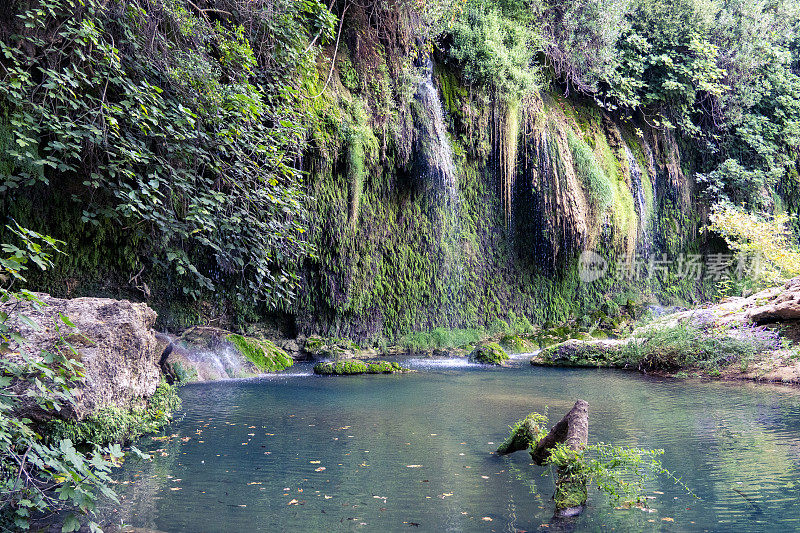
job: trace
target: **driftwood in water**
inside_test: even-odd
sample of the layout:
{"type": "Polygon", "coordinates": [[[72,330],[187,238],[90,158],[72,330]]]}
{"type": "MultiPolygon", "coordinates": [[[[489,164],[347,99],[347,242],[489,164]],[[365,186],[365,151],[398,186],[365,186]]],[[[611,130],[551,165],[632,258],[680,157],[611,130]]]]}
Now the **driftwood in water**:
{"type": "Polygon", "coordinates": [[[532,459],[536,464],[541,466],[549,455],[550,449],[560,443],[564,443],[573,450],[578,451],[586,447],[588,443],[588,403],[583,400],[578,400],[570,411],[556,424],[546,436],[539,441],[531,452],[532,459]]]}

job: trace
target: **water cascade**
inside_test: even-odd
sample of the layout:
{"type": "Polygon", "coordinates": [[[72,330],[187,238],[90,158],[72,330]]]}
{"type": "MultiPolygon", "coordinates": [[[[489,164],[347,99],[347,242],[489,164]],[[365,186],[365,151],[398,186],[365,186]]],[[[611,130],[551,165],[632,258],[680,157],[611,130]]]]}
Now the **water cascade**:
{"type": "Polygon", "coordinates": [[[419,105],[416,124],[416,158],[420,167],[420,177],[423,181],[425,190],[434,192],[433,206],[441,232],[439,236],[442,253],[438,277],[446,288],[447,296],[441,304],[449,326],[456,327],[459,322],[458,315],[463,288],[463,251],[461,243],[461,232],[459,186],[452,150],[447,134],[443,103],[438,90],[433,81],[433,65],[429,57],[423,69],[423,78],[419,85],[415,98],[419,105]]]}
{"type": "Polygon", "coordinates": [[[422,116],[418,128],[419,144],[418,142],[419,159],[423,167],[423,175],[428,181],[427,185],[432,186],[437,190],[443,191],[448,202],[457,205],[458,193],[458,184],[453,160],[452,149],[447,136],[442,102],[438,91],[433,82],[433,65],[429,58],[424,68],[424,76],[419,86],[415,97],[420,105],[422,116]]]}
{"type": "Polygon", "coordinates": [[[642,171],[629,146],[625,142],[624,147],[626,157],[630,171],[632,190],[639,221],[640,249],[643,254],[648,258],[652,247],[648,229],[647,210],[645,195],[642,180],[642,171]]]}

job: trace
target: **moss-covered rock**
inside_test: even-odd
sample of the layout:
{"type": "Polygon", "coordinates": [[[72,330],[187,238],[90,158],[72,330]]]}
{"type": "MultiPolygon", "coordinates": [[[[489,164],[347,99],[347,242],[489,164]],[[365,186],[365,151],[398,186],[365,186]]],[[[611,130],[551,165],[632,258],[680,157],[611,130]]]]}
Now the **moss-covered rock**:
{"type": "Polygon", "coordinates": [[[512,427],[509,436],[497,449],[498,454],[503,455],[519,451],[525,450],[534,445],[545,434],[542,430],[547,421],[546,417],[535,412],[528,415],[526,418],[519,421],[512,427]]]}
{"type": "Polygon", "coordinates": [[[332,338],[328,338],[312,335],[306,339],[303,349],[306,353],[315,358],[348,359],[352,358],[360,351],[360,347],[352,341],[346,339],[332,338]]]}
{"type": "Polygon", "coordinates": [[[531,365],[552,366],[603,367],[623,367],[624,363],[621,352],[627,341],[621,340],[592,340],[588,341],[572,339],[545,349],[531,359],[531,365]]]}
{"type": "Polygon", "coordinates": [[[509,359],[508,355],[498,343],[486,343],[476,347],[469,355],[469,359],[470,361],[482,364],[502,366],[509,359]]]}
{"type": "Polygon", "coordinates": [[[293,361],[286,352],[270,341],[266,340],[257,339],[236,334],[229,334],[226,338],[244,357],[255,365],[260,370],[264,372],[276,372],[292,366],[293,361]]]}
{"type": "Polygon", "coordinates": [[[358,360],[348,360],[346,361],[320,362],[314,366],[314,373],[321,375],[345,375],[370,374],[384,374],[410,371],[395,362],[379,361],[370,361],[366,362],[358,360]]]}

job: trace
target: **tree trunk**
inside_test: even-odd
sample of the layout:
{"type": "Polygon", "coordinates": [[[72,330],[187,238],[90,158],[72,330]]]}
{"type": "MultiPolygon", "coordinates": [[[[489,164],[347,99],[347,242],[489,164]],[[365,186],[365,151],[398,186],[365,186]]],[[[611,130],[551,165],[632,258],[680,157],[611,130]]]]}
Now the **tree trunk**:
{"type": "MultiPolygon", "coordinates": [[[[550,449],[563,442],[571,449],[578,452],[584,449],[588,442],[588,403],[583,400],[578,400],[573,407],[551,430],[548,434],[538,442],[534,450],[530,452],[533,460],[538,465],[542,465],[549,455],[550,449]]],[[[560,469],[556,485],[556,491],[554,498],[556,504],[555,517],[559,518],[575,516],[582,512],[587,495],[586,479],[571,477],[560,469]]]]}
{"type": "Polygon", "coordinates": [[[565,443],[572,449],[578,451],[586,447],[588,442],[588,403],[583,400],[578,400],[573,407],[551,430],[547,435],[538,442],[531,454],[533,461],[540,467],[549,455],[549,450],[557,444],[565,443]]]}

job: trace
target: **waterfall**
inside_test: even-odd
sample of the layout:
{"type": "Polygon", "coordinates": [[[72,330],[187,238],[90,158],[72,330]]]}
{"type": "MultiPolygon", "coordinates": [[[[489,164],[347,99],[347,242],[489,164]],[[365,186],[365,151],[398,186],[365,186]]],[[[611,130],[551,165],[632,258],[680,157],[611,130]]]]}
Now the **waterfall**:
{"type": "Polygon", "coordinates": [[[447,200],[456,203],[458,196],[458,184],[453,159],[452,149],[447,136],[442,102],[438,90],[433,83],[433,65],[429,57],[423,70],[424,76],[419,86],[415,97],[421,106],[423,115],[420,126],[420,146],[422,159],[425,167],[424,172],[429,184],[444,192],[447,200]]]}
{"type": "Polygon", "coordinates": [[[624,148],[631,175],[632,190],[639,221],[641,251],[646,257],[649,256],[651,249],[651,243],[648,229],[646,201],[642,181],[642,171],[631,150],[627,143],[624,143],[624,148]]]}
{"type": "Polygon", "coordinates": [[[438,90],[433,81],[433,65],[429,57],[423,69],[423,78],[418,87],[415,99],[418,106],[416,126],[416,159],[420,167],[420,177],[424,182],[424,189],[436,191],[433,206],[439,219],[441,255],[439,277],[447,291],[447,297],[440,304],[451,328],[459,325],[458,312],[462,306],[463,286],[463,249],[461,241],[461,232],[459,186],[451,147],[447,134],[443,103],[438,90]]]}

